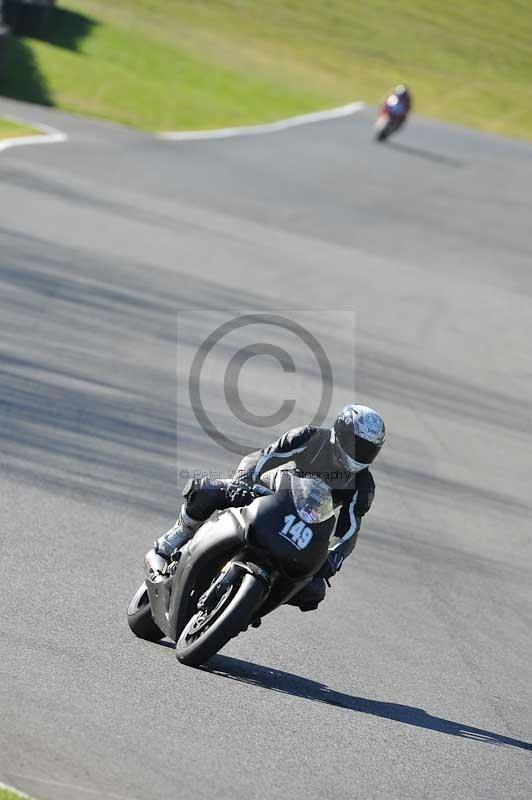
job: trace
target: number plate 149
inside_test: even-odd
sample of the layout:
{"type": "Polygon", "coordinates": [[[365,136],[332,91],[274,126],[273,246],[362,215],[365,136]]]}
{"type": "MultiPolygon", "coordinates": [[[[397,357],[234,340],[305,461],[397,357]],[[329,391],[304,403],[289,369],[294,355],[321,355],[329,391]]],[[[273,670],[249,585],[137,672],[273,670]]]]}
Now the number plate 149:
{"type": "Polygon", "coordinates": [[[303,521],[299,520],[296,522],[296,515],[287,515],[284,519],[284,526],[279,532],[279,534],[288,540],[292,544],[300,550],[306,548],[310,543],[314,534],[311,529],[305,525],[303,521]]]}

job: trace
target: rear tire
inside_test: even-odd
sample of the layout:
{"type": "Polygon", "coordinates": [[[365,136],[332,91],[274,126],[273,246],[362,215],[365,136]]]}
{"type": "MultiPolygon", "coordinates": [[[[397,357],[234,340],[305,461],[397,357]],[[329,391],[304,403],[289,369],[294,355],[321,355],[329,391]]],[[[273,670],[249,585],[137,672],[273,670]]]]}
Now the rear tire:
{"type": "Polygon", "coordinates": [[[157,626],[152,617],[146,583],[144,582],[137,591],[130,602],[127,612],[127,617],[129,626],[133,633],[139,638],[149,641],[155,642],[164,637],[164,633],[157,626]]]}
{"type": "Polygon", "coordinates": [[[259,604],[263,599],[266,592],[264,584],[253,575],[245,573],[239,586],[227,599],[227,605],[218,611],[213,623],[197,634],[194,634],[194,623],[198,621],[199,613],[194,614],[188,622],[180,636],[176,645],[176,657],[183,664],[190,666],[198,666],[202,664],[219,651],[232,638],[236,636],[249,625],[259,604]]]}

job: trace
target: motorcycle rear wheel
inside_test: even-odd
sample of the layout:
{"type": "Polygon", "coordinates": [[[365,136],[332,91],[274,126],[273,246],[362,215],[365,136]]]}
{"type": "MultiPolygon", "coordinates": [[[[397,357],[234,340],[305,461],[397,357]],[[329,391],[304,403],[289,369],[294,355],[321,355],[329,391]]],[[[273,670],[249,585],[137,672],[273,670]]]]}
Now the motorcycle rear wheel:
{"type": "Polygon", "coordinates": [[[183,630],[176,644],[176,656],[180,663],[190,666],[199,666],[219,651],[232,638],[238,635],[250,622],[257,607],[264,597],[266,589],[263,583],[253,575],[244,573],[241,583],[223,597],[221,606],[219,603],[207,616],[201,611],[193,615],[183,630]]]}
{"type": "Polygon", "coordinates": [[[139,638],[149,641],[155,642],[164,637],[164,634],[159,628],[154,621],[151,612],[146,583],[144,582],[137,591],[130,602],[127,612],[127,617],[129,626],[133,633],[139,638]]]}

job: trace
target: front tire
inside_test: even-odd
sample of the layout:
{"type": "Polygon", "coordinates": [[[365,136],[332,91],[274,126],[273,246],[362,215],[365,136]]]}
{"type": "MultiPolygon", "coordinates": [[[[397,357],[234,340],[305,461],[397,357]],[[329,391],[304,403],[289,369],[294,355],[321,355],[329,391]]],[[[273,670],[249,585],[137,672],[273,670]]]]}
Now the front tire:
{"type": "Polygon", "coordinates": [[[376,135],[376,140],[380,142],[385,141],[389,137],[392,132],[392,124],[389,120],[383,127],[377,130],[376,135]]]}
{"type": "Polygon", "coordinates": [[[391,132],[392,125],[392,121],[388,115],[384,114],[380,114],[376,121],[374,128],[374,132],[376,141],[385,141],[391,132]]]}
{"type": "Polygon", "coordinates": [[[157,626],[152,617],[147,588],[145,582],[143,582],[131,600],[127,612],[127,617],[129,626],[132,631],[137,637],[148,641],[155,642],[164,637],[164,633],[157,626]]]}
{"type": "Polygon", "coordinates": [[[250,622],[256,609],[264,597],[266,590],[264,584],[253,575],[245,573],[241,582],[223,601],[223,607],[217,606],[211,614],[202,616],[202,611],[193,615],[183,630],[176,644],[176,657],[183,664],[190,666],[199,666],[219,651],[232,638],[238,635],[250,622]]]}

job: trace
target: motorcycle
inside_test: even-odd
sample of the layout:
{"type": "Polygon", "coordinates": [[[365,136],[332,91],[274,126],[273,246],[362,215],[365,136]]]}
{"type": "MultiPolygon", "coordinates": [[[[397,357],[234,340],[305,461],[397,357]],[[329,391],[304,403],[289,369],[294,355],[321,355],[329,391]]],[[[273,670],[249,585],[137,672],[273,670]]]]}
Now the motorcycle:
{"type": "Polygon", "coordinates": [[[406,119],[408,112],[404,102],[393,92],[386,100],[380,111],[374,127],[376,141],[383,141],[400,128],[406,119]]]}
{"type": "Polygon", "coordinates": [[[215,513],[183,548],[175,553],[173,559],[161,574],[147,578],[132,598],[127,613],[129,626],[137,637],[155,642],[166,636],[176,643],[176,657],[182,664],[200,666],[249,626],[258,627],[263,617],[291,599],[310,581],[327,559],[329,542],[335,523],[332,497],[328,486],[318,478],[305,478],[289,472],[282,472],[277,475],[274,490],[255,486],[254,498],[248,506],[215,513]]]}

